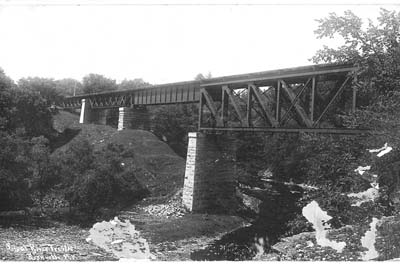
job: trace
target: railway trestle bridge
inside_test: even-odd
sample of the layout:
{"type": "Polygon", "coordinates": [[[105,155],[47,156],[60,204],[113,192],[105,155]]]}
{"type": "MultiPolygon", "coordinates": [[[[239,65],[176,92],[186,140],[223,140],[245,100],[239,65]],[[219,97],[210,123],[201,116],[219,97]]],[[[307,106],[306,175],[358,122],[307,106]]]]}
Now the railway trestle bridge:
{"type": "Polygon", "coordinates": [[[183,194],[183,202],[186,208],[192,211],[207,211],[216,207],[232,208],[236,182],[235,171],[235,144],[221,132],[234,131],[282,133],[308,132],[338,134],[360,134],[366,130],[336,128],[334,118],[339,114],[354,112],[357,105],[357,74],[358,68],[350,64],[325,64],[275,70],[213,78],[203,80],[154,85],[137,89],[86,94],[66,98],[58,104],[65,108],[80,108],[80,123],[96,122],[102,124],[107,124],[109,109],[118,108],[119,112],[118,123],[118,131],[128,128],[137,129],[149,129],[147,106],[174,104],[198,104],[198,131],[189,134],[183,194]]]}

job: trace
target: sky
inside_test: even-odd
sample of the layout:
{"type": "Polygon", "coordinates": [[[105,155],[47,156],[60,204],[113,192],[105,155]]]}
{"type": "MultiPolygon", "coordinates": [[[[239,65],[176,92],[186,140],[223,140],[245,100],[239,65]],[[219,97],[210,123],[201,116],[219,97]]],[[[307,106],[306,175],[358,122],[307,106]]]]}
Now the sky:
{"type": "Polygon", "coordinates": [[[400,5],[395,5],[396,1],[389,2],[335,1],[301,2],[279,1],[251,1],[229,0],[202,2],[177,0],[123,1],[100,0],[94,1],[20,1],[0,0],[0,67],[15,81],[23,77],[31,77],[35,76],[58,79],[73,78],[80,80],[89,73],[97,73],[117,80],[141,78],[150,83],[155,84],[192,80],[198,73],[211,73],[213,77],[308,65],[313,63],[309,60],[322,45],[336,46],[340,44],[340,39],[317,39],[314,32],[318,24],[315,19],[326,17],[331,11],[341,15],[346,10],[351,10],[360,17],[373,19],[378,16],[380,7],[400,11],[400,5]]]}

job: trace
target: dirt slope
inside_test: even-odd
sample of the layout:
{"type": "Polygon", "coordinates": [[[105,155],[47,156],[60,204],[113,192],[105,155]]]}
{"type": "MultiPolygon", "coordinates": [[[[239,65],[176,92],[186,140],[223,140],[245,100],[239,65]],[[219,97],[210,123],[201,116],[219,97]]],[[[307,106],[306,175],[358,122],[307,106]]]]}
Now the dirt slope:
{"type": "Polygon", "coordinates": [[[53,155],[57,155],[67,150],[70,144],[81,139],[86,139],[93,145],[95,150],[100,150],[110,143],[118,144],[130,148],[134,151],[133,157],[124,161],[127,166],[134,166],[142,168],[151,173],[138,180],[148,188],[153,196],[164,196],[173,194],[183,186],[184,173],[185,167],[185,160],[177,155],[167,144],[161,141],[149,131],[137,130],[127,130],[119,131],[109,126],[90,124],[79,124],[79,116],[65,111],[61,111],[54,116],[54,127],[57,131],[61,132],[68,128],[80,131],[71,141],[56,150],[53,155]]]}

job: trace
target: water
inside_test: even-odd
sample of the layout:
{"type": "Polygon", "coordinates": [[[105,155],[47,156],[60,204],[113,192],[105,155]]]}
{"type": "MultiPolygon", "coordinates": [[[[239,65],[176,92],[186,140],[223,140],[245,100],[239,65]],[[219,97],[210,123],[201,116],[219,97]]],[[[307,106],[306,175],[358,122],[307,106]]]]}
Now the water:
{"type": "Polygon", "coordinates": [[[365,261],[373,259],[378,257],[379,255],[375,248],[376,236],[377,231],[376,226],[378,222],[378,219],[374,217],[371,222],[370,225],[370,230],[365,233],[364,237],[361,238],[361,240],[362,246],[368,249],[368,251],[362,254],[362,259],[365,261]]]}
{"type": "Polygon", "coordinates": [[[327,212],[321,209],[316,201],[313,201],[303,208],[302,213],[305,218],[311,223],[316,232],[316,240],[318,245],[325,247],[330,247],[334,249],[338,252],[341,253],[347,243],[343,242],[338,242],[327,239],[327,229],[330,229],[330,225],[326,222],[333,218],[327,214],[327,212]]]}

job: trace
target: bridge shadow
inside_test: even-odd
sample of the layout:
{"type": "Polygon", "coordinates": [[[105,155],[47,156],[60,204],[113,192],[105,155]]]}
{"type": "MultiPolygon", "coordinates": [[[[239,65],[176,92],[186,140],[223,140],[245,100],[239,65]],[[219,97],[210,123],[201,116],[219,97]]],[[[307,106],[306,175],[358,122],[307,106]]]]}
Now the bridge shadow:
{"type": "Polygon", "coordinates": [[[247,227],[243,227],[226,234],[220,239],[215,241],[204,249],[193,251],[190,255],[190,260],[201,261],[237,261],[252,260],[254,256],[258,253],[255,243],[257,239],[263,238],[264,245],[258,245],[266,252],[270,252],[270,246],[275,243],[276,239],[267,235],[266,234],[266,230],[260,227],[253,225],[247,227]]]}
{"type": "Polygon", "coordinates": [[[82,129],[76,129],[66,128],[62,133],[58,133],[57,135],[52,137],[52,139],[50,139],[50,146],[51,152],[64,145],[71,141],[76,135],[78,135],[81,130],[82,129]]]}

